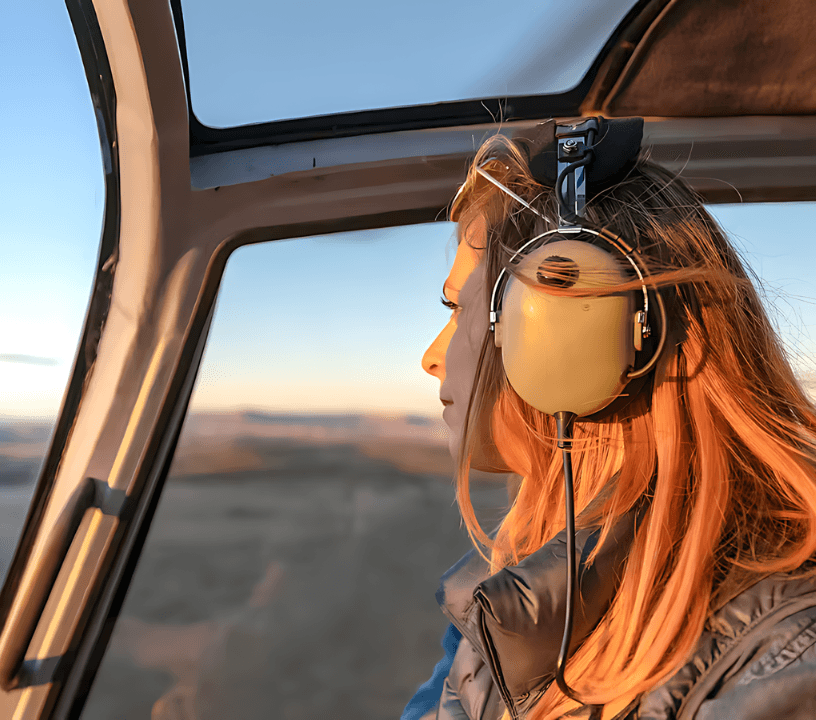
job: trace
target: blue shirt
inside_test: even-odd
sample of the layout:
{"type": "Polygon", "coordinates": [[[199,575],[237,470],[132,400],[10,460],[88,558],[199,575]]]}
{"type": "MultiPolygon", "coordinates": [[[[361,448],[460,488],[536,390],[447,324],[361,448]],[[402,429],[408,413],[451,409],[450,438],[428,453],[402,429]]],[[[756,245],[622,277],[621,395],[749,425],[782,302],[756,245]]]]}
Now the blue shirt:
{"type": "Polygon", "coordinates": [[[449,672],[462,635],[451,623],[447,629],[442,639],[442,646],[446,654],[436,665],[430,678],[422,684],[403,710],[400,720],[417,720],[436,705],[440,699],[444,682],[449,672]]]}

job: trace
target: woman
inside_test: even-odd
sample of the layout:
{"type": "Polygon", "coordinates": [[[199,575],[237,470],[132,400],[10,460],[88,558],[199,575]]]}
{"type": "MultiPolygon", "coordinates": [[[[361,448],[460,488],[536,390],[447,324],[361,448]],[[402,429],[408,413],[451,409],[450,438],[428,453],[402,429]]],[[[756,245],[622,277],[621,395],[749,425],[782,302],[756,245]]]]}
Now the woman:
{"type": "MultiPolygon", "coordinates": [[[[481,147],[452,209],[458,225],[459,250],[443,291],[452,317],[422,358],[423,369],[438,378],[452,452],[458,463],[457,496],[462,517],[476,547],[445,575],[436,598],[453,623],[445,638],[448,654],[423,692],[434,703],[422,718],[627,718],[816,718],[816,428],[815,408],[799,385],[742,262],[698,197],[681,181],[642,155],[588,192],[585,226],[608,230],[636,246],[649,274],[647,285],[663,294],[667,316],[665,348],[651,374],[591,420],[577,418],[572,449],[580,591],[564,677],[575,697],[568,697],[553,679],[565,616],[564,481],[554,419],[523,401],[509,383],[489,326],[489,296],[503,267],[526,241],[556,225],[560,205],[542,172],[532,172],[543,156],[539,136],[508,141],[499,135],[481,147]],[[521,486],[504,520],[490,538],[478,525],[468,495],[468,468],[519,474],[521,486]],[[486,170],[498,184],[484,180],[486,170]]],[[[638,290],[636,281],[596,290],[595,295],[638,290]]],[[[640,366],[655,349],[654,341],[638,353],[640,366]]]]}

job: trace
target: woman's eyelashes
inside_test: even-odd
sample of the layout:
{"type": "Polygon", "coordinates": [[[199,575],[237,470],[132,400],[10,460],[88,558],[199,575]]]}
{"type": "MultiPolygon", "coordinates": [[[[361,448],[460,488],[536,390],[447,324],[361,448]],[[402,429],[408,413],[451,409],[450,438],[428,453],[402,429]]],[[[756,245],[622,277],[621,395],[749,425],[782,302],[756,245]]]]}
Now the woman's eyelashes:
{"type": "Polygon", "coordinates": [[[443,305],[453,311],[461,309],[460,306],[444,297],[445,296],[440,296],[440,300],[443,305]]]}

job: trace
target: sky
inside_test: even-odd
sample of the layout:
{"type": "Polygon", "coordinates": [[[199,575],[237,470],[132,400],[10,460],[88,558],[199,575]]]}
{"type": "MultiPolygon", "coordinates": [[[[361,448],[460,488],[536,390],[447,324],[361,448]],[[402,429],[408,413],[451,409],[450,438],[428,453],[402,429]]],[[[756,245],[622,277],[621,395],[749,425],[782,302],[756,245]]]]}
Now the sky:
{"type": "Polygon", "coordinates": [[[555,0],[514,0],[512,14],[502,13],[501,22],[496,22],[497,4],[492,0],[413,0],[397,3],[369,0],[335,3],[320,0],[308,2],[265,2],[261,0],[182,0],[193,107],[201,122],[218,127],[366,109],[485,97],[502,97],[564,91],[576,85],[622,17],[635,4],[635,0],[570,0],[569,11],[558,16],[557,30],[552,21],[555,0]],[[304,44],[318,48],[320,52],[303,52],[304,44]],[[212,42],[215,28],[220,42],[212,42]],[[581,42],[572,40],[580,32],[581,42]],[[540,61],[556,58],[558,63],[540,61]]]}
{"type": "MultiPolygon", "coordinates": [[[[191,408],[339,412],[407,412],[439,416],[438,382],[420,370],[421,355],[445,323],[449,313],[439,303],[439,292],[453,258],[453,224],[440,223],[265,244],[238,249],[228,264],[191,408]]],[[[531,75],[518,49],[529,45],[552,3],[521,2],[513,16],[527,18],[488,44],[474,46],[473,38],[483,36],[493,3],[470,1],[464,14],[459,4],[353,2],[339,15],[332,3],[288,3],[272,17],[272,4],[244,0],[228,4],[186,0],[194,106],[202,119],[216,125],[487,95],[553,91],[572,86],[629,2],[613,2],[595,19],[585,46],[555,45],[562,62],[547,74],[531,75]],[[308,38],[326,52],[298,54],[299,64],[281,72],[280,60],[295,52],[305,39],[296,31],[312,19],[308,38]],[[425,33],[427,51],[411,54],[411,44],[419,31],[425,33]],[[352,39],[355,32],[382,45],[365,47],[352,39]],[[274,43],[265,39],[265,28],[277,28],[274,43]],[[425,23],[423,13],[433,13],[434,23],[425,23]],[[394,35],[370,32],[374,25],[394,35]],[[222,42],[210,42],[217,31],[222,42]]],[[[104,191],[98,136],[83,69],[65,6],[56,0],[10,4],[0,29],[0,131],[3,137],[0,194],[0,417],[51,417],[58,412],[87,307],[100,238],[104,191]]],[[[816,203],[720,205],[711,208],[762,280],[769,306],[801,372],[814,372],[816,325],[816,287],[811,279],[816,253],[810,231],[816,224],[816,203]]],[[[590,1],[584,0],[560,28],[575,26],[590,1]]]]}

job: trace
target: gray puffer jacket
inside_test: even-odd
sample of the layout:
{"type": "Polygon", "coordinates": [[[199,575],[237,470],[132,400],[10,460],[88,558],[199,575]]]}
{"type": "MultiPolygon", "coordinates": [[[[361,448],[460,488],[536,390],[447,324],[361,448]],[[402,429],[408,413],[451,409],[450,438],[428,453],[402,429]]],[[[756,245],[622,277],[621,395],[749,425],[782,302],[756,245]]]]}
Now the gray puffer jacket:
{"type": "MultiPolygon", "coordinates": [[[[642,696],[617,715],[615,720],[816,720],[816,578],[798,579],[779,574],[767,577],[730,600],[709,619],[692,658],[664,684],[642,696]]],[[[523,718],[552,682],[563,630],[566,582],[565,537],[563,533],[517,565],[490,576],[486,562],[473,549],[443,576],[437,596],[441,608],[463,635],[444,685],[440,701],[421,720],[499,720],[506,707],[513,718],[523,718]]],[[[576,605],[571,652],[583,641],[605,612],[616,590],[616,581],[633,538],[636,516],[634,511],[621,520],[589,569],[582,562],[597,542],[599,531],[581,530],[576,534],[581,602],[576,605]]],[[[600,708],[586,708],[571,717],[600,717],[600,708]]]]}

